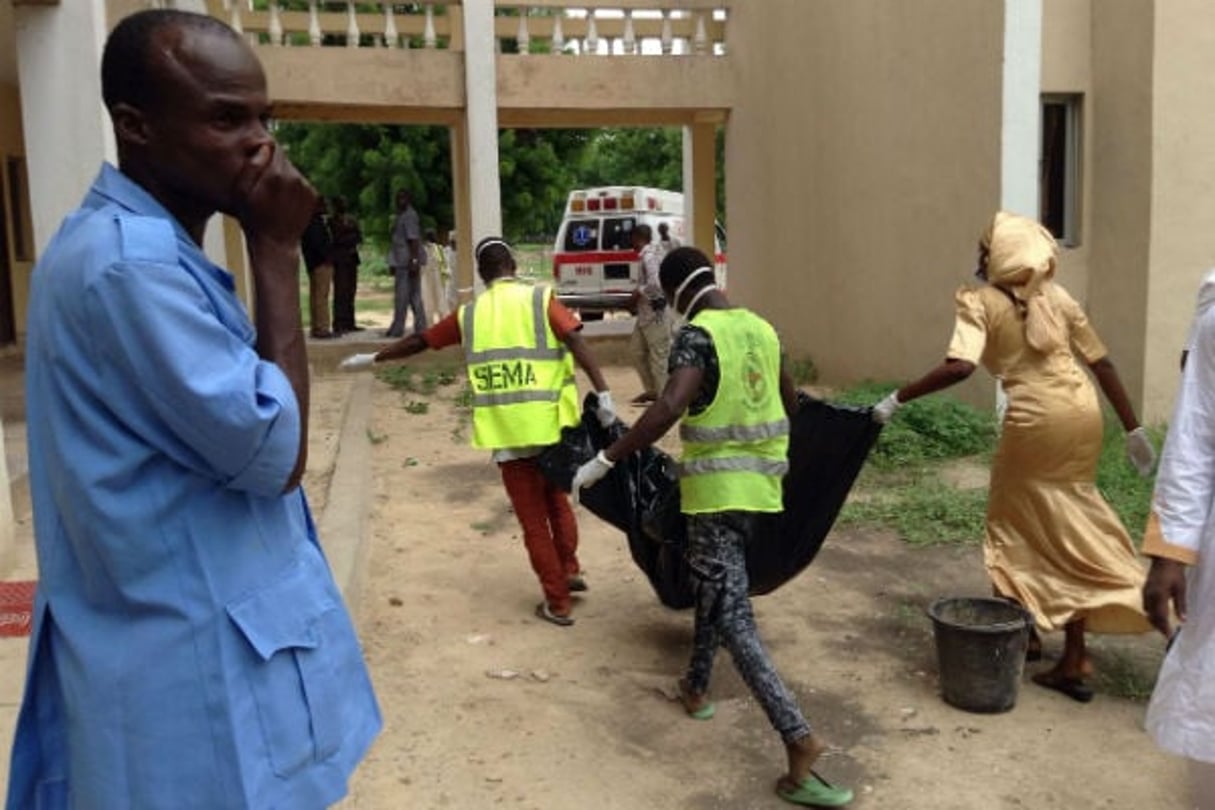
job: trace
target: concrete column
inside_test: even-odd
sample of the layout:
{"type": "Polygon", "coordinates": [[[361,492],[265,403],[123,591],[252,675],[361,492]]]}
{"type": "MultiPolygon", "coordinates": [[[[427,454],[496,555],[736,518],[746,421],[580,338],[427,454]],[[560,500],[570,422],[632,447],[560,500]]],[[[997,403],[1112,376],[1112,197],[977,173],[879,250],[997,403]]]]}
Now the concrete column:
{"type": "MultiPolygon", "coordinates": [[[[496,58],[493,0],[466,0],[462,6],[464,31],[469,205],[469,223],[460,225],[461,237],[474,245],[483,237],[502,234],[499,166],[496,76],[496,58]]],[[[459,257],[462,264],[471,262],[471,251],[459,257]]]]}
{"type": "Polygon", "coordinates": [[[23,129],[26,134],[26,152],[34,241],[40,254],[66,214],[77,206],[103,160],[115,161],[116,153],[110,122],[100,98],[99,64],[107,29],[104,0],[75,0],[52,6],[19,6],[14,8],[23,129]]]}
{"type": "Polygon", "coordinates": [[[218,263],[220,255],[227,259],[221,264],[233,274],[238,297],[243,301],[251,317],[253,313],[253,286],[246,258],[246,248],[242,228],[237,220],[226,215],[216,215],[209,221],[204,240],[204,248],[210,258],[218,263]]]}
{"type": "Polygon", "coordinates": [[[685,217],[692,244],[714,259],[714,223],[716,216],[716,177],[715,146],[716,126],[712,123],[697,123],[683,128],[683,161],[685,217]]]}
{"type": "Polygon", "coordinates": [[[1003,106],[1001,138],[1001,208],[1035,218],[1039,215],[1038,173],[1040,144],[1040,110],[1042,43],[1042,0],[1005,0],[1004,15],[1003,106]]]}
{"type": "Polygon", "coordinates": [[[469,152],[468,129],[461,121],[450,128],[450,150],[451,154],[454,226],[457,234],[456,255],[456,283],[459,290],[465,291],[460,294],[461,301],[470,298],[477,279],[472,251],[475,244],[471,231],[471,206],[469,190],[469,152]]]}

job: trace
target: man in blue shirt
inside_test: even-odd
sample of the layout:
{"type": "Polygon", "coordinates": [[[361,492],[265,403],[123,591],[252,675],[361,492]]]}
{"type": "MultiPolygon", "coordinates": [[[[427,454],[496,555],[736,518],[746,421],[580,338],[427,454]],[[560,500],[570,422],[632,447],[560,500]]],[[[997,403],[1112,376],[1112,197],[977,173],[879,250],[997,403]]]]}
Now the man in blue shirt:
{"type": "Polygon", "coordinates": [[[252,50],[230,29],[207,16],[156,10],[126,17],[109,36],[102,62],[103,95],[114,126],[120,169],[105,165],[78,210],[68,216],[33,272],[26,367],[30,476],[40,577],[24,698],[13,748],[7,809],[142,810],[322,809],[345,795],[347,779],[382,725],[353,626],[319,546],[300,482],[307,458],[308,372],[299,315],[298,249],[317,197],[266,131],[270,110],[264,74],[252,50]],[[256,332],[235,294],[232,275],[208,261],[200,249],[206,222],[217,210],[238,218],[246,234],[256,298],[256,332]]]}

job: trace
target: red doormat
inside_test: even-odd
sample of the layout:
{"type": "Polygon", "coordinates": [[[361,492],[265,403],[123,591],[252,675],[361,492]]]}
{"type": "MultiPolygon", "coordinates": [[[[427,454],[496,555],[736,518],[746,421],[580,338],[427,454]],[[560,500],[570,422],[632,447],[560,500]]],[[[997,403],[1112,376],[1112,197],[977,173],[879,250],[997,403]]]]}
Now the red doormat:
{"type": "Polygon", "coordinates": [[[25,636],[30,633],[34,595],[37,581],[12,581],[10,582],[0,582],[0,637],[14,637],[25,636]]]}

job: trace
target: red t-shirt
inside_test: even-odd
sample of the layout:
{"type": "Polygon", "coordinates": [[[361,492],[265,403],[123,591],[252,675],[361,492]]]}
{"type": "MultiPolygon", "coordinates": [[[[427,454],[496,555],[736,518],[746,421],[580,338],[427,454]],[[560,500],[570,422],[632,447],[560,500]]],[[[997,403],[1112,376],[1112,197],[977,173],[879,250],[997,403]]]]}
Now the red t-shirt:
{"type": "MultiPolygon", "coordinates": [[[[459,323],[459,309],[422,333],[422,338],[430,349],[435,350],[461,343],[459,323]]],[[[569,335],[582,327],[580,320],[554,296],[550,301],[547,312],[549,324],[558,340],[564,342],[569,335]]]]}

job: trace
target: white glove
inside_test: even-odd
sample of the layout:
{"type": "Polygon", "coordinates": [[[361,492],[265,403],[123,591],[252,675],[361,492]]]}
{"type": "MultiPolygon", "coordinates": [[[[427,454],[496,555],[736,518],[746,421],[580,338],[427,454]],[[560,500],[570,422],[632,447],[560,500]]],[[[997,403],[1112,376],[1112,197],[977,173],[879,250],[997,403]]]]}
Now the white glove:
{"type": "Polygon", "coordinates": [[[892,392],[885,398],[872,407],[872,418],[877,422],[881,424],[888,423],[902,403],[898,400],[897,390],[892,392]]]}
{"type": "Polygon", "coordinates": [[[1126,451],[1128,459],[1142,477],[1149,477],[1156,463],[1156,452],[1144,427],[1140,426],[1127,434],[1126,441],[1126,451]]]}
{"type": "Polygon", "coordinates": [[[612,396],[610,391],[606,391],[596,392],[598,404],[596,414],[602,427],[608,427],[616,420],[617,416],[614,406],[612,396]]]}
{"type": "Polygon", "coordinates": [[[375,361],[376,357],[376,353],[357,353],[344,358],[339,365],[339,369],[347,371],[355,371],[372,365],[375,361]]]}
{"type": "Polygon", "coordinates": [[[997,434],[1001,431],[1008,407],[1008,399],[1003,386],[1002,378],[996,377],[995,400],[995,408],[996,424],[997,434]]]}
{"type": "Polygon", "coordinates": [[[608,474],[615,465],[613,461],[609,461],[601,449],[594,458],[580,466],[574,475],[571,486],[571,498],[574,505],[578,505],[582,488],[592,486],[608,474]]]}

